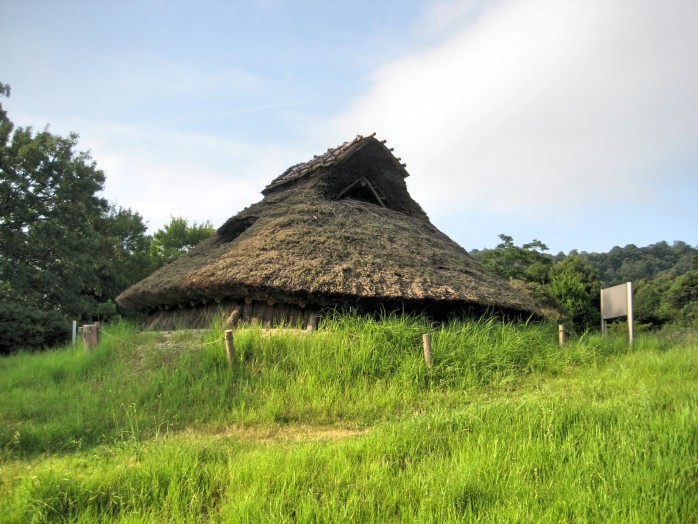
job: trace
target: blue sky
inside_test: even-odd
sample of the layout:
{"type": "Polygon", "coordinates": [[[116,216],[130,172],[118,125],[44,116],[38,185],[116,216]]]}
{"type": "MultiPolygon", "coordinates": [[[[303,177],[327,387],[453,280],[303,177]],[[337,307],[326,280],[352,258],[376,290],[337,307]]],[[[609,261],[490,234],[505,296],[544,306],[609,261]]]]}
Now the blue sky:
{"type": "Polygon", "coordinates": [[[606,251],[614,246],[680,240],[698,246],[698,101],[698,2],[691,0],[519,0],[299,2],[272,0],[237,2],[140,0],[121,2],[5,0],[0,4],[0,81],[12,85],[12,97],[2,102],[15,124],[81,134],[79,149],[88,150],[107,177],[105,198],[141,213],[153,231],[176,216],[217,225],[260,198],[263,187],[288,167],[361,134],[377,133],[407,164],[409,190],[437,226],[468,250],[495,246],[500,232],[512,235],[518,244],[540,238],[553,251],[606,251]]]}

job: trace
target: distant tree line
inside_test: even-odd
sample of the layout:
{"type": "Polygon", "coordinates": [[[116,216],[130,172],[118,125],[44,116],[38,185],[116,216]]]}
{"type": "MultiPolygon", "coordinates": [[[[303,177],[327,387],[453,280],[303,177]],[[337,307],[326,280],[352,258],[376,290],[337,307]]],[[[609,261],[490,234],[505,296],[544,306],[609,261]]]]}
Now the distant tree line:
{"type": "Polygon", "coordinates": [[[600,289],[627,282],[633,282],[635,321],[648,327],[655,328],[668,324],[684,327],[698,328],[698,249],[678,240],[672,244],[663,241],[644,247],[635,246],[615,247],[607,253],[590,253],[573,250],[567,255],[561,252],[554,256],[548,253],[547,245],[538,240],[517,247],[511,236],[500,234],[501,242],[495,249],[472,250],[470,254],[500,276],[507,278],[527,292],[541,305],[566,316],[577,330],[596,328],[600,323],[600,289]]]}
{"type": "MultiPolygon", "coordinates": [[[[104,188],[105,177],[87,152],[77,151],[77,134],[64,137],[51,133],[48,128],[36,133],[31,127],[15,127],[0,103],[0,354],[23,348],[51,346],[65,341],[69,334],[69,320],[74,319],[83,322],[111,318],[118,313],[113,299],[123,290],[165,264],[172,261],[215,231],[209,222],[189,224],[184,218],[178,217],[151,236],[141,214],[112,204],[98,195],[104,188]]],[[[0,96],[10,96],[10,87],[0,82],[0,96]]]]}
{"type": "Polygon", "coordinates": [[[624,247],[615,247],[607,253],[583,253],[579,254],[599,271],[600,278],[605,285],[613,285],[633,281],[635,318],[641,323],[657,326],[669,323],[688,326],[698,327],[698,249],[680,241],[676,241],[671,244],[663,241],[644,247],[638,247],[631,244],[624,247]]]}

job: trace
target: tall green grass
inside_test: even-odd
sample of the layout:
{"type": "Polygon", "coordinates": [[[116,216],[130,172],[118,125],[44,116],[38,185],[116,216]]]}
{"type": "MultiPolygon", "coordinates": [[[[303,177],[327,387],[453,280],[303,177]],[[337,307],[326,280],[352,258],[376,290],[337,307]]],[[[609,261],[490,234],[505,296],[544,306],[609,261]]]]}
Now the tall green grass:
{"type": "Polygon", "coordinates": [[[391,316],[376,320],[349,315],[324,319],[323,329],[311,335],[288,330],[267,334],[255,326],[235,331],[236,357],[231,367],[225,356],[222,325],[203,332],[143,333],[126,324],[107,326],[102,344],[93,352],[67,349],[0,359],[0,513],[5,521],[227,521],[234,522],[349,521],[499,522],[506,521],[690,521],[698,512],[695,494],[698,487],[698,353],[695,341],[678,345],[650,335],[639,337],[631,351],[623,339],[584,336],[559,349],[555,326],[479,320],[436,326],[422,318],[391,316]],[[427,368],[422,358],[421,333],[433,334],[433,368],[427,368]],[[306,428],[308,438],[297,441],[292,428],[306,428]],[[338,438],[325,428],[339,428],[338,438]]]}
{"type": "Polygon", "coordinates": [[[354,315],[334,315],[324,320],[324,329],[310,336],[290,330],[266,334],[258,327],[248,327],[235,332],[236,355],[232,367],[227,361],[223,347],[223,324],[202,332],[174,332],[169,339],[157,332],[137,332],[133,326],[126,324],[107,325],[101,346],[90,352],[66,349],[40,354],[26,354],[0,360],[0,418],[0,450],[9,455],[75,450],[124,438],[147,439],[165,432],[203,425],[216,429],[233,424],[290,424],[365,426],[409,415],[435,405],[461,403],[471,389],[514,387],[529,376],[559,374],[572,367],[600,362],[605,356],[628,351],[623,339],[604,340],[597,336],[583,337],[559,349],[554,325],[532,323],[526,324],[504,323],[491,319],[434,326],[426,318],[391,315],[378,320],[354,315]],[[433,368],[426,368],[423,358],[421,334],[433,333],[433,368]]]}

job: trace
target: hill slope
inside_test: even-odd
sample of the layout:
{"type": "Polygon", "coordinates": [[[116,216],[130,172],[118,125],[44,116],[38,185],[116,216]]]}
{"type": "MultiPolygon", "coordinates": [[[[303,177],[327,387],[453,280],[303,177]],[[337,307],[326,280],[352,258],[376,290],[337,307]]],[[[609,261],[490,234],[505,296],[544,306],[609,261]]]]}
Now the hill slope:
{"type": "Polygon", "coordinates": [[[424,320],[393,317],[380,322],[352,317],[326,319],[324,330],[308,336],[287,330],[268,334],[253,328],[236,332],[236,354],[232,368],[226,360],[219,329],[196,332],[137,333],[129,326],[108,326],[102,345],[91,353],[63,350],[37,355],[20,355],[0,360],[0,449],[0,512],[8,522],[35,520],[222,521],[370,521],[555,520],[687,521],[698,512],[695,496],[698,448],[698,349],[696,342],[640,337],[630,353],[621,339],[582,338],[559,350],[553,326],[468,322],[436,330],[424,320]],[[421,357],[420,334],[433,331],[434,367],[427,369],[421,357]]]}

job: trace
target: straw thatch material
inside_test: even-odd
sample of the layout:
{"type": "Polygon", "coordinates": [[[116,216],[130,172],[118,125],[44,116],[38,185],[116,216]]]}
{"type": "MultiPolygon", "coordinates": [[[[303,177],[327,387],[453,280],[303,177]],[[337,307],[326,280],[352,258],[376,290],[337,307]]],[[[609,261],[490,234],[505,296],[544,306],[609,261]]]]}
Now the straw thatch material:
{"type": "Polygon", "coordinates": [[[216,233],[187,254],[122,293],[116,300],[122,307],[150,313],[155,325],[164,327],[169,323],[202,324],[211,311],[223,308],[232,320],[259,320],[265,323],[288,322],[303,324],[321,308],[349,306],[370,310],[395,309],[423,312],[439,317],[467,308],[478,312],[489,309],[516,314],[541,314],[533,302],[472,259],[465,250],[433,226],[420,206],[410,197],[404,180],[408,175],[404,165],[374,135],[356,138],[305,163],[291,167],[263,190],[265,198],[228,220],[216,233]]]}

